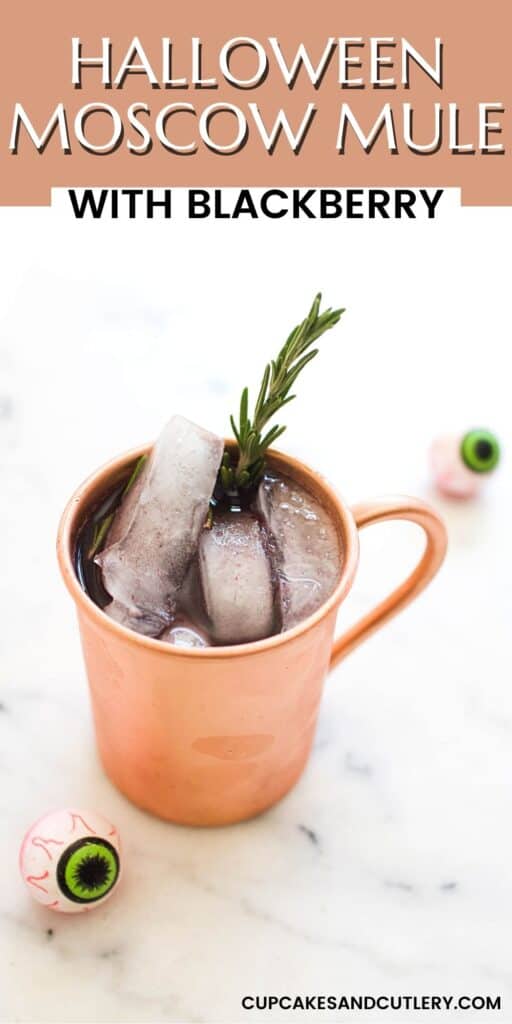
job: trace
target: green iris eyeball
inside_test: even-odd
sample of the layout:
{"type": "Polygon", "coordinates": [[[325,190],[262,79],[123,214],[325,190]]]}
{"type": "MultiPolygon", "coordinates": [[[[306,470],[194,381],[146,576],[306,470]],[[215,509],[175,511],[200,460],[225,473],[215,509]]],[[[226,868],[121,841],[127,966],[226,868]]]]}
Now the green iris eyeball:
{"type": "Polygon", "coordinates": [[[93,903],[105,897],[115,885],[119,875],[119,856],[113,845],[105,839],[89,837],[79,840],[67,848],[59,862],[57,870],[57,878],[60,889],[67,898],[78,903],[93,903]]]}
{"type": "Polygon", "coordinates": [[[470,470],[479,473],[487,473],[496,468],[500,459],[500,447],[497,437],[486,429],[473,429],[464,435],[461,444],[461,456],[464,463],[470,470]]]}

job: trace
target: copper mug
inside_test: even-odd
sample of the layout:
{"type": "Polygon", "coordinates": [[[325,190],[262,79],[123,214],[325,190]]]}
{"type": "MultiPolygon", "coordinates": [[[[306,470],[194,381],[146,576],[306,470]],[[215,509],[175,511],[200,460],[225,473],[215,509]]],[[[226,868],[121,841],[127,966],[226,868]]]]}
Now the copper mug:
{"type": "Polygon", "coordinates": [[[374,499],[349,509],[326,480],[303,463],[273,450],[272,465],[307,488],[325,505],[337,527],[344,555],[341,575],[335,591],[314,614],[289,631],[259,641],[236,646],[183,649],[131,632],[111,619],[84,592],[75,572],[74,556],[77,533],[99,500],[127,475],[129,465],[148,448],[124,453],[94,473],[76,491],[62,515],[58,538],[58,555],[62,575],[76,606],[89,684],[99,753],[108,778],[136,805],[170,821],[187,825],[218,826],[251,818],[278,802],[298,780],[306,764],[313,741],[323,684],[329,669],[421,593],[440,567],[446,550],[446,530],[437,512],[421,501],[406,497],[374,499]],[[358,530],[374,523],[397,519],[412,521],[425,531],[425,551],[412,573],[398,588],[340,637],[334,640],[337,611],[352,586],[359,559],[358,530]]]}

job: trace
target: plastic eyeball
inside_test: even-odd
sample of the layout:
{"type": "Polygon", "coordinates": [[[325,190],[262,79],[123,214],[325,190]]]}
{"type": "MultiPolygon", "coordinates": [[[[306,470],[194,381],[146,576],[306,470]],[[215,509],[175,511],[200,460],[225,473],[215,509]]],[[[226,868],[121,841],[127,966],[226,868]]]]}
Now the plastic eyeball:
{"type": "Polygon", "coordinates": [[[76,913],[92,909],[111,895],[120,877],[120,841],[117,829],[96,812],[66,809],[51,813],[40,819],[32,826],[25,836],[20,849],[20,869],[22,877],[33,898],[48,908],[65,913],[76,913]]]}
{"type": "Polygon", "coordinates": [[[441,436],[433,442],[430,452],[430,465],[434,481],[440,492],[451,497],[464,498],[474,497],[481,489],[486,475],[497,466],[500,456],[499,444],[495,436],[487,430],[474,429],[461,436],[441,436]]]}
{"type": "Polygon", "coordinates": [[[463,438],[461,444],[461,454],[463,462],[471,470],[478,473],[488,473],[496,467],[500,458],[500,447],[496,436],[487,430],[475,429],[468,432],[463,438]]]}

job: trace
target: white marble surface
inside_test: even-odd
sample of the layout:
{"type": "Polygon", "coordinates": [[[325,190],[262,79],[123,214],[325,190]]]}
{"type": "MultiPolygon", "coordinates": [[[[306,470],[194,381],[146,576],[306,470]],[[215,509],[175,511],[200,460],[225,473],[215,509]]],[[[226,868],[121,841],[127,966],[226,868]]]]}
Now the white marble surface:
{"type": "MultiPolygon", "coordinates": [[[[511,449],[509,261],[499,242],[511,237],[512,211],[460,211],[447,202],[442,218],[433,224],[126,224],[76,224],[58,212],[1,210],[0,443],[2,494],[0,760],[1,780],[0,1017],[8,1022],[225,1022],[266,1019],[265,1014],[240,1008],[243,994],[499,994],[503,1012],[466,1014],[471,1019],[512,1021],[511,790],[512,691],[510,684],[510,458],[481,501],[465,506],[434,501],[447,517],[452,547],[443,572],[420,601],[341,665],[327,682],[313,757],[299,785],[278,807],[252,823],[210,832],[170,826],[139,813],[108,784],[97,761],[74,615],[56,568],[54,540],[59,513],[72,488],[96,465],[117,451],[153,436],[173,409],[222,431],[242,385],[252,380],[317,287],[349,308],[338,336],[326,339],[291,412],[283,445],[328,473],[350,500],[388,491],[429,495],[424,455],[435,431],[487,422],[511,449]],[[124,839],[127,872],[117,896],[94,914],[63,918],[32,904],[17,874],[17,846],[26,827],[46,809],[70,803],[97,808],[117,823],[124,839]]],[[[347,623],[395,582],[419,552],[415,530],[391,525],[364,535],[359,579],[340,618],[347,623]]],[[[378,1013],[274,1013],[268,1019],[374,1020],[378,1013]]],[[[443,1014],[388,1012],[384,1019],[415,1021],[443,1014]]]]}

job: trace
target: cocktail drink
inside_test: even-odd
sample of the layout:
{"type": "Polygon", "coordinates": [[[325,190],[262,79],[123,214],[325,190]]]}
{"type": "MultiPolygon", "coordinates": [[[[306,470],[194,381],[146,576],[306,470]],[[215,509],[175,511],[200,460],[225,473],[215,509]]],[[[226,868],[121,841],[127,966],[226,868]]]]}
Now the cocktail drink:
{"type": "Polygon", "coordinates": [[[162,431],[151,453],[133,464],[126,480],[103,498],[82,529],[77,543],[77,572],[89,594],[113,620],[134,631],[179,646],[233,645],[255,641],[289,629],[313,613],[333,591],[340,576],[342,557],[340,536],[326,509],[305,487],[277,470],[267,447],[283,430],[275,426],[264,436],[261,428],[277,409],[291,399],[290,389],[297,376],[314,355],[313,340],[338,321],[341,311],[320,314],[318,296],[307,319],[295,329],[275,362],[266,367],[253,420],[248,419],[248,392],[243,393],[238,427],[232,420],[238,449],[227,451],[222,438],[175,414],[162,431]]]}
{"type": "Polygon", "coordinates": [[[72,496],[62,518],[57,547],[64,580],[76,605],[101,761],[109,777],[134,803],[166,819],[189,825],[225,825],[254,816],[284,796],[299,778],[310,754],[325,677],[333,665],[419,594],[440,567],[446,546],[446,532],[438,515],[421,501],[407,497],[369,501],[350,510],[324,478],[305,464],[275,449],[274,443],[285,428],[268,423],[291,398],[296,378],[315,354],[314,341],[338,321],[341,311],[320,312],[318,296],[308,316],[290,335],[275,359],[266,368],[250,415],[248,389],[243,390],[238,419],[231,418],[233,438],[226,440],[176,414],[170,419],[153,446],[122,455],[95,472],[72,496]],[[358,528],[393,519],[413,521],[425,532],[426,547],[415,569],[393,592],[335,641],[337,611],[352,586],[358,563],[358,528]]]}
{"type": "Polygon", "coordinates": [[[326,509],[307,489],[273,468],[271,455],[257,488],[237,497],[226,495],[216,481],[225,446],[222,440],[177,415],[166,425],[149,458],[130,467],[131,488],[121,483],[101,500],[79,534],[76,552],[77,572],[88,594],[118,623],[145,635],[181,646],[229,645],[259,640],[294,626],[316,610],[333,591],[340,574],[342,558],[340,537],[326,509]],[[104,542],[98,544],[98,535],[105,521],[104,542]],[[185,458],[182,475],[178,464],[185,458]]]}

